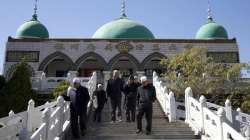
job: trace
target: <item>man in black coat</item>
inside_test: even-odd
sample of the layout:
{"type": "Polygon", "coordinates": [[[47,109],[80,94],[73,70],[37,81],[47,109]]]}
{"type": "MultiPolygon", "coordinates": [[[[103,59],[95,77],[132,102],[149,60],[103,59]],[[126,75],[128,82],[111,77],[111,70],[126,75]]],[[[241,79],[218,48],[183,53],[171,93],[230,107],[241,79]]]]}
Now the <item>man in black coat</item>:
{"type": "Polygon", "coordinates": [[[129,121],[135,122],[135,118],[136,102],[137,92],[138,84],[136,83],[135,82],[134,76],[131,75],[129,78],[128,82],[124,87],[125,100],[126,112],[126,118],[127,122],[131,122],[129,121]]]}
{"type": "Polygon", "coordinates": [[[152,124],[152,117],[153,109],[152,104],[156,99],[156,94],[155,87],[151,84],[149,84],[146,76],[142,76],[141,79],[142,86],[139,87],[137,91],[137,97],[139,109],[137,117],[137,129],[138,129],[136,133],[141,133],[142,131],[142,118],[145,112],[147,124],[146,129],[146,133],[148,136],[151,132],[152,124]]]}
{"type": "Polygon", "coordinates": [[[116,119],[116,110],[118,107],[118,117],[119,117],[118,121],[121,121],[121,104],[122,94],[124,82],[123,81],[119,76],[119,71],[115,70],[113,72],[113,76],[109,81],[108,79],[107,87],[106,91],[109,98],[110,98],[112,109],[111,115],[112,123],[115,123],[116,119]]]}
{"type": "Polygon", "coordinates": [[[85,134],[86,129],[87,113],[87,106],[90,99],[89,93],[87,88],[82,86],[81,86],[79,78],[74,78],[73,81],[73,87],[71,86],[68,88],[67,95],[63,95],[65,101],[70,101],[70,116],[72,133],[75,139],[76,138],[80,138],[79,133],[79,125],[77,124],[80,124],[81,134],[83,137],[85,134]],[[80,123],[78,123],[78,118],[80,118],[80,123]]]}
{"type": "Polygon", "coordinates": [[[94,90],[93,97],[97,99],[97,108],[95,108],[94,112],[94,116],[93,121],[101,122],[101,116],[103,108],[106,102],[107,102],[106,93],[103,89],[103,88],[102,84],[98,84],[97,89],[95,92],[94,90]]]}

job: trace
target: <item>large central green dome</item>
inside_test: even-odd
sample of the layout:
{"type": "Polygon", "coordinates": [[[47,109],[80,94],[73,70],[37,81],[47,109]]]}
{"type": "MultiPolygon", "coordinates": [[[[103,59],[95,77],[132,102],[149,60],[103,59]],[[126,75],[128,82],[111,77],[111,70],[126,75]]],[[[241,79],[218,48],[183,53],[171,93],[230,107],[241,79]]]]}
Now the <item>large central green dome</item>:
{"type": "Polygon", "coordinates": [[[94,34],[92,38],[101,39],[153,39],[155,38],[151,31],[146,27],[127,18],[122,18],[115,20],[108,23],[99,28],[94,34]]]}

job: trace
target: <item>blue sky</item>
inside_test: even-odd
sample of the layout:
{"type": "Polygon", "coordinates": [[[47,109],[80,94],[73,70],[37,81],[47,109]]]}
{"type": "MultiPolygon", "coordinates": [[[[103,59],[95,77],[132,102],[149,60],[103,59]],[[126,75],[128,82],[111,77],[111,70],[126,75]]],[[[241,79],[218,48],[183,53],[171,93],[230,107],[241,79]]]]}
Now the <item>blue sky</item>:
{"type": "MultiPolygon", "coordinates": [[[[113,19],[118,18],[120,14],[121,0],[39,0],[39,9],[38,11],[39,19],[48,29],[52,38],[90,38],[99,27],[105,23],[113,19]]],[[[206,22],[207,12],[207,0],[126,0],[126,12],[129,18],[145,25],[152,31],[157,38],[194,38],[195,35],[200,26],[206,22]]],[[[250,0],[212,0],[212,5],[213,15],[216,22],[224,26],[228,31],[230,38],[236,37],[237,39],[240,50],[240,58],[241,62],[250,62],[250,0]]],[[[23,22],[30,19],[33,12],[34,0],[1,0],[0,7],[0,45],[1,49],[0,54],[0,71],[2,71],[6,41],[8,36],[14,36],[17,29],[23,22]]]]}

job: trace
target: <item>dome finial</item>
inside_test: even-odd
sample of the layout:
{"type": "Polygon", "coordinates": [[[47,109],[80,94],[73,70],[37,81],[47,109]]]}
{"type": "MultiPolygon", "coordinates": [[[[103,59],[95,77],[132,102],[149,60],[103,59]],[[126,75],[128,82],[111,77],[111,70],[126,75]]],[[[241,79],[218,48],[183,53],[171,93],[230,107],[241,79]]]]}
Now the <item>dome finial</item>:
{"type": "Polygon", "coordinates": [[[213,21],[212,11],[211,4],[211,0],[208,0],[208,21],[210,21],[208,22],[213,21]]]}
{"type": "Polygon", "coordinates": [[[122,0],[121,13],[121,17],[119,18],[126,18],[127,17],[126,12],[126,7],[125,0],[122,0]]]}
{"type": "Polygon", "coordinates": [[[34,8],[34,12],[32,18],[32,20],[37,20],[37,15],[38,5],[37,7],[38,3],[38,0],[35,0],[34,8]]]}

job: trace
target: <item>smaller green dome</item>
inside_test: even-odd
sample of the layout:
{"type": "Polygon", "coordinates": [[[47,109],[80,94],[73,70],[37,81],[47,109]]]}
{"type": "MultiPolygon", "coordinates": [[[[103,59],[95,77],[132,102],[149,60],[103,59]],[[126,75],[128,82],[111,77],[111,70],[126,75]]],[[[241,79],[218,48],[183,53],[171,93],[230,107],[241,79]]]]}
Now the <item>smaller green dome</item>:
{"type": "Polygon", "coordinates": [[[225,28],[222,26],[218,24],[211,19],[210,19],[207,24],[203,25],[199,30],[196,35],[196,39],[228,39],[228,34],[225,28]]]}
{"type": "Polygon", "coordinates": [[[19,27],[16,33],[16,38],[49,38],[49,33],[46,27],[37,20],[37,16],[35,15],[33,15],[33,18],[29,21],[26,22],[19,27]]]}
{"type": "Polygon", "coordinates": [[[129,19],[125,16],[121,18],[107,23],[101,27],[96,31],[92,37],[92,38],[103,39],[153,39],[155,38],[151,31],[146,27],[129,19]]]}

